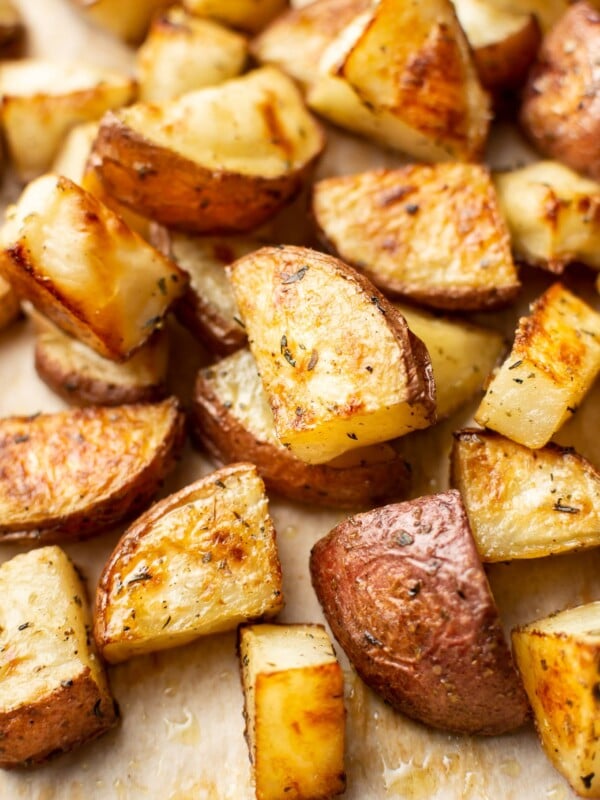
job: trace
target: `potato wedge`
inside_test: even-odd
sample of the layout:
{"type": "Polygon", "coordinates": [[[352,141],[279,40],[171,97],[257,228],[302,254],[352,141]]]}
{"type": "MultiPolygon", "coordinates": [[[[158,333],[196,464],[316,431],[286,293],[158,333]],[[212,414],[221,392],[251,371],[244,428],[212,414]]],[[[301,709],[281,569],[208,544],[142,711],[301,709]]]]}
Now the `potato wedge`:
{"type": "Polygon", "coordinates": [[[322,238],[339,257],[362,271],[382,290],[396,296],[404,296],[433,307],[447,309],[481,309],[497,307],[513,300],[520,286],[510,251],[508,231],[498,208],[494,189],[488,171],[479,165],[454,164],[412,165],[395,170],[378,170],[322,180],[314,186],[312,208],[322,238]]]}
{"type": "Polygon", "coordinates": [[[85,587],[73,563],[59,547],[51,546],[37,549],[16,556],[0,566],[0,767],[30,766],[44,761],[52,755],[69,750],[105,732],[118,721],[118,709],[112,698],[104,669],[93,649],[90,639],[91,615],[88,608],[85,587]]]}
{"type": "Polygon", "coordinates": [[[600,184],[582,177],[564,165],[553,161],[540,161],[517,170],[495,174],[494,179],[501,210],[509,227],[513,251],[518,258],[554,273],[562,273],[567,265],[575,260],[600,271],[600,184]]]}
{"type": "Polygon", "coordinates": [[[283,606],[281,570],[276,547],[275,534],[262,481],[253,464],[239,463],[215,472],[157,503],[127,530],[115,548],[101,576],[96,597],[94,635],[103,657],[112,664],[145,653],[185,644],[200,636],[236,628],[240,622],[276,615],[283,606]]]}
{"type": "Polygon", "coordinates": [[[0,269],[17,291],[63,330],[79,339],[102,356],[116,360],[126,360],[159,328],[169,307],[185,290],[187,275],[138,236],[115,214],[94,197],[66,178],[46,175],[29,184],[17,204],[7,213],[7,221],[1,233],[0,269]]]}
{"type": "Polygon", "coordinates": [[[460,495],[454,491],[379,508],[344,520],[312,548],[310,563],[312,582],[333,633],[362,679],[398,711],[435,727],[459,732],[493,735],[517,728],[528,718],[527,702],[513,665],[483,567],[478,558],[460,495]]]}
{"type": "Polygon", "coordinates": [[[600,10],[585,2],[577,2],[565,14],[545,38],[536,63],[530,73],[524,95],[520,118],[525,132],[542,154],[556,159],[596,180],[600,180],[600,100],[598,58],[600,47],[600,10]]]}
{"type": "Polygon", "coordinates": [[[32,59],[0,63],[1,118],[10,155],[22,180],[29,180],[48,170],[61,145],[63,139],[70,129],[78,124],[100,118],[106,110],[131,102],[135,94],[135,81],[127,76],[94,68],[32,59]]]}
{"type": "Polygon", "coordinates": [[[230,463],[247,458],[255,464],[268,489],[288,498],[313,505],[355,509],[400,499],[406,495],[410,481],[410,467],[388,443],[354,450],[326,464],[307,464],[297,458],[281,444],[275,432],[272,413],[266,398],[253,356],[247,349],[242,349],[218,363],[199,372],[195,388],[192,422],[195,435],[218,463],[230,463]]]}
{"type": "Polygon", "coordinates": [[[369,281],[338,260],[303,247],[266,247],[235,262],[230,269],[234,293],[273,415],[276,434],[297,458],[312,464],[322,464],[351,449],[381,442],[432,424],[435,414],[434,387],[429,356],[422,342],[409,331],[403,318],[369,281]]]}
{"type": "Polygon", "coordinates": [[[331,797],[345,791],[344,758],[345,722],[343,674],[324,626],[312,624],[290,625],[258,625],[242,626],[239,633],[239,649],[245,704],[246,733],[253,769],[257,800],[279,800],[284,797],[296,800],[312,800],[331,797]]]}
{"type": "Polygon", "coordinates": [[[244,68],[248,52],[248,45],[245,37],[227,29],[215,22],[192,16],[180,7],[172,7],[154,18],[147,38],[137,54],[137,75],[140,89],[139,96],[142,102],[159,103],[179,96],[192,90],[221,83],[240,74],[244,68]]]}
{"type": "Polygon", "coordinates": [[[436,414],[438,420],[448,417],[469,401],[480,391],[505,348],[503,337],[496,331],[453,318],[437,317],[413,307],[396,303],[396,307],[405,319],[411,331],[422,340],[428,350],[431,361],[436,389],[436,414]]]}
{"type": "Polygon", "coordinates": [[[72,405],[107,405],[111,406],[132,403],[158,401],[167,395],[166,380],[168,356],[168,339],[166,330],[158,332],[127,361],[118,363],[102,357],[86,345],[64,333],[44,316],[32,310],[29,314],[33,317],[36,330],[35,343],[35,365],[38,376],[54,391],[72,405]]]}
{"type": "Polygon", "coordinates": [[[596,798],[600,796],[600,737],[598,711],[599,696],[598,667],[600,660],[600,602],[594,602],[566,610],[513,630],[512,637],[515,657],[532,706],[539,735],[546,754],[554,766],[567,780],[578,796],[596,798]]]}
{"type": "Polygon", "coordinates": [[[451,483],[461,494],[479,555],[485,562],[506,561],[522,558],[535,558],[600,545],[600,474],[590,462],[571,449],[551,444],[537,450],[531,450],[495,433],[471,429],[456,432],[451,457],[451,483]]]}
{"type": "Polygon", "coordinates": [[[136,44],[144,37],[154,13],[159,9],[169,4],[170,0],[131,0],[127,3],[120,0],[71,0],[75,7],[81,10],[91,21],[129,43],[136,44]]]}
{"type": "Polygon", "coordinates": [[[172,467],[183,443],[183,417],[174,398],[170,398],[158,404],[126,405],[112,408],[96,407],[25,417],[8,417],[0,420],[0,539],[5,540],[28,540],[54,542],[82,539],[96,534],[137,513],[147,505],[172,467]]]}
{"type": "Polygon", "coordinates": [[[190,13],[213,18],[229,26],[254,33],[260,30],[278,14],[286,8],[287,0],[228,0],[224,2],[220,0],[183,0],[183,5],[190,13]]]}
{"type": "Polygon", "coordinates": [[[476,160],[481,156],[490,121],[488,96],[481,88],[468,44],[449,0],[430,0],[426,3],[404,3],[399,6],[396,0],[380,0],[339,34],[323,55],[319,67],[320,77],[308,92],[307,101],[310,107],[336,124],[367,136],[384,145],[424,161],[476,160]]]}
{"type": "Polygon", "coordinates": [[[266,67],[215,87],[201,89],[159,106],[140,104],[104,116],[95,146],[99,172],[108,190],[121,202],[165,225],[202,233],[227,233],[244,232],[261,225],[298,194],[324,146],[324,134],[304,106],[300,93],[291,80],[274,68],[266,67]]]}
{"type": "Polygon", "coordinates": [[[546,444],[552,436],[574,412],[600,370],[600,315],[557,282],[547,290],[531,307],[531,315],[520,320],[511,352],[493,378],[475,415],[475,419],[480,425],[490,428],[527,447],[536,449],[546,444]]]}

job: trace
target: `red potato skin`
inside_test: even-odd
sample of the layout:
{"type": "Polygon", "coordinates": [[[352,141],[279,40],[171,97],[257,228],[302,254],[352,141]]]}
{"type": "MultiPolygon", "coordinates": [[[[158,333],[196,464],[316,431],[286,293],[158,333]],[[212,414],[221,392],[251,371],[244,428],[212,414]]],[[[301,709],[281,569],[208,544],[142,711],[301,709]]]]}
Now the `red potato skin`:
{"type": "Polygon", "coordinates": [[[513,730],[523,724],[528,716],[528,704],[505,641],[493,598],[473,541],[459,493],[454,491],[387,506],[346,519],[313,547],[310,564],[313,585],[333,633],[363,680],[398,711],[432,726],[462,733],[493,735],[513,730]]]}

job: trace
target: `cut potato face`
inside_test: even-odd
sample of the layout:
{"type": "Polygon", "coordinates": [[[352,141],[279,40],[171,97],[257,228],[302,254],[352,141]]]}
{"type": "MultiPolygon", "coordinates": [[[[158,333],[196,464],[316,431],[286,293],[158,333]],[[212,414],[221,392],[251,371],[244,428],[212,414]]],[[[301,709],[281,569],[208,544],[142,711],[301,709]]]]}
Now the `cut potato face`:
{"type": "Polygon", "coordinates": [[[101,576],[96,598],[95,637],[104,658],[112,663],[150,652],[184,644],[200,636],[236,628],[240,622],[276,614],[282,609],[281,570],[264,485],[253,465],[241,463],[227,467],[204,478],[157,503],[133,524],[118,543],[101,576]]]}
{"type": "Polygon", "coordinates": [[[0,91],[2,95],[1,116],[9,152],[22,179],[29,180],[48,170],[62,143],[64,137],[70,129],[81,123],[98,119],[109,109],[119,107],[133,100],[135,92],[135,82],[127,76],[92,68],[33,59],[19,60],[0,64],[0,91]]]}
{"type": "Polygon", "coordinates": [[[266,247],[235,262],[230,269],[234,293],[274,418],[275,429],[281,442],[297,457],[312,464],[322,464],[347,451],[390,439],[432,424],[435,412],[434,390],[430,359],[422,342],[411,333],[397,310],[362,276],[338,260],[306,248],[266,247]]]}
{"type": "Polygon", "coordinates": [[[120,0],[71,0],[72,4],[83,11],[90,20],[128,42],[134,44],[139,42],[145,34],[155,11],[168,4],[168,0],[136,0],[124,3],[120,0]]]}
{"type": "Polygon", "coordinates": [[[70,750],[78,745],[103,733],[117,722],[118,710],[112,699],[103,667],[92,648],[90,639],[91,615],[88,609],[85,586],[68,556],[59,547],[44,547],[14,557],[0,566],[0,730],[0,767],[28,766],[42,762],[54,754],[70,750]]]}
{"type": "Polygon", "coordinates": [[[197,90],[160,106],[137,104],[104,117],[95,146],[99,172],[107,188],[118,200],[165,225],[201,233],[231,233],[252,230],[268,220],[300,191],[324,145],[323,132],[305,108],[300,93],[291,80],[274,68],[266,67],[214,87],[197,90]]]}
{"type": "Polygon", "coordinates": [[[469,733],[495,735],[520,726],[527,718],[527,702],[516,674],[484,571],[478,557],[458,492],[449,492],[376,509],[344,520],[312,548],[310,564],[313,585],[332,631],[362,679],[397,710],[434,727],[469,733]]]}
{"type": "Polygon", "coordinates": [[[148,37],[137,53],[137,74],[140,88],[139,97],[142,102],[156,103],[171,99],[196,89],[221,83],[240,74],[246,62],[248,47],[246,38],[227,29],[217,23],[192,16],[179,7],[173,7],[154,18],[148,37]]]}
{"type": "Polygon", "coordinates": [[[172,467],[183,441],[183,417],[175,400],[171,398],[159,404],[135,404],[112,408],[96,407],[28,417],[8,417],[0,420],[0,538],[5,539],[32,539],[36,541],[60,541],[86,538],[102,531],[135,514],[149,502],[172,467]]]}
{"type": "Polygon", "coordinates": [[[325,179],[315,185],[313,195],[313,211],[322,236],[341,258],[364,272],[375,284],[388,293],[405,296],[433,307],[449,309],[472,309],[491,308],[510,302],[519,291],[519,282],[510,251],[508,232],[497,205],[494,189],[488,171],[478,165],[456,164],[414,165],[395,170],[378,170],[355,175],[325,179]]]}
{"type": "Polygon", "coordinates": [[[82,178],[85,172],[92,146],[96,138],[99,126],[98,120],[78,125],[71,129],[65,137],[61,146],[53,162],[51,171],[55,174],[63,176],[76,183],[81,184],[82,178]]]}
{"type": "Polygon", "coordinates": [[[474,418],[480,425],[493,429],[516,442],[535,449],[545,445],[566,420],[571,417],[600,370],[600,315],[557,282],[547,290],[532,306],[531,315],[520,320],[511,352],[493,378],[474,418]]]}
{"type": "Polygon", "coordinates": [[[345,791],[344,761],[345,717],[343,698],[343,674],[324,626],[311,624],[291,625],[259,625],[243,626],[239,633],[239,649],[245,704],[246,734],[253,768],[256,796],[261,800],[279,800],[284,797],[306,800],[331,797],[345,791]]]}
{"type": "Polygon", "coordinates": [[[328,464],[305,464],[282,445],[276,435],[271,411],[252,354],[245,348],[199,373],[194,394],[193,421],[195,436],[219,463],[230,463],[247,457],[256,465],[268,488],[290,499],[317,505],[356,509],[405,497],[410,480],[410,467],[388,443],[353,450],[328,464]]]}
{"type": "Polygon", "coordinates": [[[534,714],[537,730],[546,754],[554,766],[567,780],[578,796],[596,798],[600,796],[600,738],[598,714],[599,693],[598,668],[600,661],[600,601],[569,609],[513,630],[512,636],[514,653],[534,714]]]}
{"type": "Polygon", "coordinates": [[[183,0],[183,5],[190,13],[205,17],[212,17],[232,27],[252,32],[257,32],[279,13],[284,10],[287,4],[287,0],[228,0],[224,2],[220,0],[183,0]]]}
{"type": "Polygon", "coordinates": [[[540,161],[520,169],[495,175],[494,179],[501,210],[509,227],[513,249],[517,257],[530,263],[556,273],[562,273],[566,265],[575,260],[600,271],[600,183],[584,178],[562,164],[552,161],[540,161]]]}
{"type": "Polygon", "coordinates": [[[451,482],[461,493],[479,554],[483,561],[507,561],[520,558],[533,558],[600,545],[600,475],[590,462],[570,449],[551,444],[534,451],[495,433],[476,430],[465,430],[456,433],[451,456],[451,482]]]}
{"type": "Polygon", "coordinates": [[[381,0],[356,18],[337,36],[323,55],[319,65],[319,78],[310,88],[307,98],[309,106],[334,123],[367,136],[384,145],[425,161],[474,160],[480,157],[489,127],[489,99],[481,87],[466,39],[449,0],[435,0],[425,3],[404,3],[399,7],[395,0],[381,0]]]}
{"type": "Polygon", "coordinates": [[[0,259],[0,267],[17,292],[66,332],[74,336],[103,356],[115,360],[124,360],[133,354],[161,324],[169,306],[185,291],[187,275],[140,238],[113,212],[91,195],[66,178],[47,175],[29,184],[16,205],[9,210],[0,238],[4,249],[0,259]]]}

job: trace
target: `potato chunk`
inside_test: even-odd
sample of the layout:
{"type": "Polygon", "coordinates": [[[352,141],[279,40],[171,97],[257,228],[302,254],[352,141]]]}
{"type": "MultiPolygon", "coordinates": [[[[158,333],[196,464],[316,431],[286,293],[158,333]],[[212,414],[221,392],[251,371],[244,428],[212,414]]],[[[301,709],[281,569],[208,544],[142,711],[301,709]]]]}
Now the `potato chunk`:
{"type": "Polygon", "coordinates": [[[281,572],[275,541],[275,533],[263,484],[252,464],[239,463],[213,473],[157,503],[131,526],[118,543],[102,574],[97,591],[95,615],[95,638],[104,657],[112,663],[150,652],[184,644],[200,636],[236,628],[240,622],[276,614],[282,609],[281,572]]]}
{"type": "Polygon", "coordinates": [[[98,170],[108,190],[120,201],[165,225],[203,233],[230,233],[247,231],[260,225],[276,213],[300,191],[324,145],[323,132],[305,108],[300,93],[291,80],[274,68],[266,67],[214,87],[204,88],[157,106],[140,103],[104,116],[95,146],[98,170]]]}
{"type": "Polygon", "coordinates": [[[394,0],[381,0],[354,19],[334,40],[322,56],[319,66],[319,78],[311,87],[307,96],[308,105],[334,123],[367,136],[384,145],[425,161],[474,160],[481,156],[489,125],[489,99],[481,88],[468,44],[449,0],[430,0],[426,3],[398,3],[394,0]]]}
{"type": "Polygon", "coordinates": [[[0,539],[33,539],[37,541],[60,541],[85,538],[100,532],[137,512],[148,503],[173,465],[183,440],[183,416],[173,398],[158,404],[127,405],[113,408],[98,407],[25,417],[10,417],[0,420],[0,539]]]}
{"type": "Polygon", "coordinates": [[[128,228],[122,220],[93,196],[65,178],[48,175],[36,180],[25,189],[17,205],[10,210],[1,237],[3,249],[0,258],[0,268],[19,293],[66,332],[81,340],[101,355],[114,360],[124,360],[143,344],[160,325],[169,307],[185,288],[188,276],[128,228]]]}
{"type": "Polygon", "coordinates": [[[193,412],[194,430],[198,439],[219,463],[229,463],[246,458],[255,463],[268,488],[288,498],[311,504],[353,509],[402,498],[406,494],[410,478],[409,466],[388,443],[355,449],[327,464],[305,464],[282,445],[275,432],[272,413],[263,389],[254,359],[248,349],[243,349],[199,373],[196,383],[193,412]]]}
{"type": "Polygon", "coordinates": [[[286,7],[287,0],[228,0],[224,2],[220,0],[183,0],[184,7],[192,13],[201,16],[212,17],[230,26],[253,32],[257,32],[281,11],[286,7]]]}
{"type": "Polygon", "coordinates": [[[5,279],[0,276],[0,331],[8,326],[19,317],[21,310],[19,299],[14,289],[5,279]]]}
{"type": "Polygon", "coordinates": [[[600,271],[600,184],[582,177],[565,166],[553,161],[540,161],[520,169],[495,175],[494,179],[501,210],[509,226],[512,248],[518,258],[555,273],[562,273],[566,265],[574,261],[578,261],[600,271]]]}
{"type": "Polygon", "coordinates": [[[92,68],[33,59],[24,59],[19,61],[5,62],[0,65],[1,118],[10,154],[22,180],[29,180],[47,170],[58,151],[66,133],[77,124],[100,118],[106,110],[124,105],[133,99],[135,92],[135,82],[127,76],[92,68]]]}
{"type": "Polygon", "coordinates": [[[87,605],[86,590],[72,562],[60,548],[53,545],[18,555],[0,565],[0,767],[27,766],[41,762],[56,753],[70,750],[78,745],[103,733],[117,722],[118,710],[112,699],[103,667],[92,648],[89,637],[91,618],[87,605]]]}
{"type": "Polygon", "coordinates": [[[345,791],[344,761],[345,717],[343,698],[343,674],[324,626],[312,624],[291,625],[259,625],[243,626],[240,630],[239,641],[242,681],[245,698],[246,733],[253,769],[257,800],[314,800],[331,797],[345,791]]]}
{"type": "Polygon", "coordinates": [[[490,383],[474,419],[481,425],[490,428],[525,446],[532,448],[541,448],[574,412],[600,370],[600,315],[557,282],[547,290],[532,306],[531,315],[520,320],[511,352],[490,383]]]}
{"type": "Polygon", "coordinates": [[[594,547],[600,545],[600,474],[590,462],[570,449],[551,444],[537,450],[532,450],[494,433],[477,430],[464,430],[456,433],[451,456],[451,482],[461,493],[479,554],[483,561],[505,561],[521,558],[534,558],[581,548],[594,547]]]}
{"type": "Polygon", "coordinates": [[[82,178],[85,172],[91,150],[99,129],[99,121],[93,121],[82,123],[71,129],[65,137],[50,169],[53,173],[67,178],[75,183],[81,184],[82,178]]]}
{"type": "Polygon", "coordinates": [[[519,290],[519,283],[510,252],[508,232],[497,205],[494,189],[487,170],[478,165],[456,164],[412,165],[396,170],[380,170],[322,180],[314,186],[313,211],[322,236],[342,259],[363,271],[375,284],[388,293],[405,296],[434,307],[449,309],[474,309],[495,307],[510,302],[519,290]]]}
{"type": "Polygon", "coordinates": [[[20,11],[11,0],[0,0],[0,49],[4,55],[20,44],[25,34],[25,28],[20,11]]]}
{"type": "Polygon", "coordinates": [[[128,42],[134,44],[140,41],[144,36],[155,11],[161,7],[169,4],[169,0],[130,0],[126,3],[121,0],[70,0],[74,5],[87,15],[90,20],[128,42]]]}
{"type": "Polygon", "coordinates": [[[544,750],[554,766],[568,781],[578,796],[600,798],[600,725],[598,713],[599,696],[598,669],[600,662],[600,602],[594,602],[569,609],[513,630],[512,637],[515,657],[533,709],[537,728],[544,750]]]}
{"type": "Polygon", "coordinates": [[[351,449],[384,441],[432,424],[434,417],[434,391],[430,360],[423,343],[411,333],[395,308],[362,276],[338,260],[309,249],[294,247],[266,247],[235,262],[230,269],[234,293],[273,414],[277,436],[296,457],[313,464],[324,463],[351,449]]]}

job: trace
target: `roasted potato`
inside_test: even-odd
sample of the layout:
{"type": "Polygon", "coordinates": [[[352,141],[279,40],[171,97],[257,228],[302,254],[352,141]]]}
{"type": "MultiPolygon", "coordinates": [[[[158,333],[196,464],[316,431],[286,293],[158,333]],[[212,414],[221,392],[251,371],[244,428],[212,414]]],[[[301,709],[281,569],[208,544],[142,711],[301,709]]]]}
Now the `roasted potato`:
{"type": "Polygon", "coordinates": [[[568,263],[578,261],[600,271],[600,184],[582,177],[565,166],[554,161],[540,161],[517,170],[496,174],[494,179],[501,210],[509,227],[513,251],[518,258],[555,273],[562,273],[568,263]]]}
{"type": "Polygon", "coordinates": [[[0,234],[0,269],[19,295],[23,296],[67,333],[74,336],[103,356],[115,360],[126,360],[159,328],[169,307],[185,290],[187,275],[138,236],[113,212],[93,196],[66,178],[46,175],[29,184],[16,205],[9,210],[6,222],[0,234]]]}
{"type": "Polygon", "coordinates": [[[310,559],[312,582],[333,633],[362,679],[396,709],[431,726],[459,732],[494,735],[519,727],[528,717],[527,702],[515,670],[482,565],[479,561],[459,492],[449,492],[376,509],[344,520],[313,547],[310,559]]]}
{"type": "Polygon", "coordinates": [[[137,54],[137,74],[140,90],[140,101],[151,103],[157,103],[177,97],[189,91],[207,86],[215,85],[240,74],[245,66],[248,50],[247,40],[241,35],[227,29],[217,23],[192,16],[180,7],[172,7],[154,18],[147,38],[137,54]]]}
{"type": "Polygon", "coordinates": [[[52,164],[51,172],[67,178],[76,183],[81,184],[88,162],[92,146],[96,138],[100,122],[96,120],[78,125],[71,129],[65,137],[52,164]]]}
{"type": "Polygon", "coordinates": [[[36,330],[35,341],[35,365],[38,376],[54,391],[72,405],[119,405],[127,403],[148,402],[160,400],[167,394],[166,379],[168,355],[168,339],[166,330],[158,332],[127,361],[118,363],[102,357],[86,345],[64,333],[45,317],[32,310],[36,330]]]}
{"type": "Polygon", "coordinates": [[[396,0],[381,0],[357,18],[337,36],[322,56],[319,66],[319,78],[309,89],[307,99],[309,106],[332,122],[367,136],[384,145],[424,161],[475,160],[481,156],[489,127],[489,98],[480,85],[469,47],[450,0],[430,0],[426,3],[403,3],[399,6],[396,0]]]}
{"type": "Polygon", "coordinates": [[[19,299],[13,288],[5,279],[0,276],[0,331],[8,326],[19,317],[21,310],[19,299]]]}
{"type": "Polygon", "coordinates": [[[513,301],[520,286],[511,255],[508,231],[498,208],[494,189],[488,171],[479,165],[454,164],[412,165],[395,170],[376,170],[354,175],[329,178],[318,182],[314,187],[312,208],[322,238],[343,260],[361,270],[380,288],[390,294],[404,296],[433,307],[454,310],[492,308],[513,301]]]}
{"type": "Polygon", "coordinates": [[[557,282],[547,290],[531,307],[531,315],[520,319],[511,352],[491,381],[474,418],[480,425],[491,428],[516,442],[535,449],[545,445],[566,420],[571,417],[600,370],[600,315],[557,282]]]}
{"type": "Polygon", "coordinates": [[[281,570],[276,547],[275,534],[262,481],[253,464],[240,463],[215,472],[157,503],[127,530],[117,545],[103,571],[96,595],[94,635],[98,646],[105,659],[112,663],[150,652],[184,644],[200,636],[236,628],[240,622],[278,614],[283,606],[281,570]]]}
{"type": "Polygon", "coordinates": [[[315,505],[355,509],[402,498],[406,495],[410,479],[410,467],[389,444],[374,445],[352,451],[327,464],[307,464],[297,458],[281,444],[275,432],[272,413],[263,389],[254,359],[248,349],[243,349],[199,373],[196,383],[192,416],[195,436],[219,463],[229,463],[247,458],[255,464],[268,489],[290,499],[315,505]]]}
{"type": "Polygon", "coordinates": [[[245,703],[246,735],[252,763],[257,800],[280,800],[287,797],[296,800],[314,800],[331,797],[345,791],[344,756],[345,722],[343,674],[323,625],[307,624],[290,625],[260,625],[242,626],[239,633],[239,650],[245,703]]]}
{"type": "Polygon", "coordinates": [[[130,77],[89,67],[32,59],[0,63],[0,92],[2,96],[0,116],[4,130],[9,152],[22,179],[29,180],[48,170],[67,132],[78,124],[100,118],[107,109],[116,108],[132,101],[135,93],[135,83],[130,77]]]}
{"type": "Polygon", "coordinates": [[[521,110],[521,120],[524,130],[538,149],[545,155],[556,159],[596,180],[600,180],[600,94],[598,72],[598,53],[600,49],[600,10],[592,7],[588,2],[582,1],[571,7],[544,39],[538,59],[530,73],[521,110]]]}
{"type": "Polygon", "coordinates": [[[599,694],[598,669],[600,662],[600,601],[566,610],[513,630],[512,635],[514,653],[534,714],[537,728],[544,750],[554,766],[568,781],[578,796],[600,798],[600,723],[598,713],[599,694]]]}
{"type": "Polygon", "coordinates": [[[74,5],[85,13],[90,20],[128,42],[133,44],[137,43],[144,37],[154,13],[160,8],[170,4],[170,0],[130,0],[126,2],[119,0],[70,0],[74,5]]]}
{"type": "Polygon", "coordinates": [[[534,14],[537,18],[544,32],[546,32],[559,20],[569,7],[573,0],[487,0],[490,6],[502,12],[516,14],[534,14]]]}
{"type": "Polygon", "coordinates": [[[234,293],[273,415],[277,437],[298,459],[320,465],[351,449],[381,442],[433,424],[435,413],[434,388],[430,359],[422,342],[410,332],[403,318],[368,280],[338,260],[304,247],[265,247],[238,260],[230,268],[234,293]]]}
{"type": "Polygon", "coordinates": [[[224,2],[220,0],[183,0],[183,5],[190,13],[214,18],[227,25],[251,32],[257,32],[279,13],[284,10],[287,4],[287,0],[228,0],[224,2]]]}
{"type": "Polygon", "coordinates": [[[244,232],[257,227],[274,215],[300,191],[324,145],[323,133],[304,106],[300,93],[291,80],[274,68],[266,67],[220,85],[198,90],[158,106],[138,104],[104,116],[94,150],[98,160],[97,168],[106,187],[119,201],[165,225],[202,233],[225,233],[244,232]]]}
{"type": "Polygon", "coordinates": [[[0,767],[28,766],[42,762],[52,755],[69,750],[105,732],[118,721],[118,709],[112,698],[104,670],[92,647],[89,635],[91,623],[84,584],[68,556],[57,546],[49,546],[18,555],[0,565],[0,767]]]}
{"type": "Polygon", "coordinates": [[[183,438],[183,418],[176,400],[170,398],[158,404],[135,404],[110,408],[96,407],[23,417],[7,417],[0,420],[0,539],[5,540],[28,540],[54,542],[86,538],[96,534],[139,512],[151,500],[180,451],[183,438]]]}
{"type": "Polygon", "coordinates": [[[537,450],[529,449],[493,432],[469,429],[456,432],[451,457],[451,483],[461,494],[480,558],[484,561],[506,561],[522,558],[535,558],[600,545],[600,474],[590,462],[571,449],[551,444],[537,450]]]}
{"type": "Polygon", "coordinates": [[[15,46],[18,46],[24,38],[25,28],[20,11],[11,0],[0,0],[0,50],[4,56],[15,46]]]}

